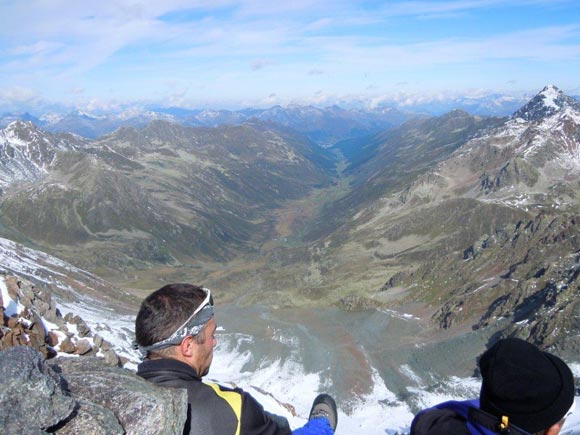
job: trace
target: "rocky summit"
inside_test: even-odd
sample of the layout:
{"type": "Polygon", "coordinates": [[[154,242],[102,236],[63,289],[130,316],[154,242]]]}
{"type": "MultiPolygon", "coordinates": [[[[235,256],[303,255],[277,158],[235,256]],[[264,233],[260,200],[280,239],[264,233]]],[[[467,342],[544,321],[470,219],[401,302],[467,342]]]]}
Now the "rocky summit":
{"type": "MultiPolygon", "coordinates": [[[[352,310],[386,307],[409,311],[446,334],[501,325],[504,333],[526,337],[544,346],[578,347],[568,332],[580,332],[571,318],[577,314],[578,221],[580,213],[580,103],[549,85],[510,117],[481,117],[457,109],[438,117],[421,117],[368,136],[353,136],[325,150],[311,140],[320,119],[317,110],[294,112],[273,110],[272,115],[289,121],[282,127],[254,114],[242,124],[213,127],[190,127],[158,119],[139,127],[124,127],[94,140],[48,133],[28,122],[13,123],[0,132],[1,159],[0,236],[42,250],[108,277],[121,286],[150,289],[162,281],[192,281],[213,286],[221,298],[247,304],[259,302],[279,307],[333,305],[352,310]],[[294,126],[300,114],[305,123],[302,130],[294,126]]],[[[326,130],[325,141],[334,137],[326,130]]]]}

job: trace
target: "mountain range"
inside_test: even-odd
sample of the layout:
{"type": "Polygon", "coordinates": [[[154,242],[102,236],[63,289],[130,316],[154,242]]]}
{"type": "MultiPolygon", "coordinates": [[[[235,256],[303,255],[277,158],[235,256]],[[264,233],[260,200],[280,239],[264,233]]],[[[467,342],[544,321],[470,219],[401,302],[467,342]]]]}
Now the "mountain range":
{"type": "Polygon", "coordinates": [[[176,108],[153,108],[142,110],[130,110],[117,114],[90,114],[78,110],[62,114],[53,113],[36,117],[28,113],[6,113],[0,117],[0,127],[5,127],[16,120],[29,121],[48,132],[59,133],[73,133],[86,138],[93,139],[109,134],[122,127],[143,127],[153,121],[165,121],[191,127],[217,127],[225,125],[237,125],[247,122],[260,122],[273,124],[278,128],[288,128],[303,135],[325,148],[341,140],[369,135],[401,123],[416,115],[407,111],[402,111],[391,108],[361,109],[346,109],[336,106],[321,108],[310,106],[291,105],[286,107],[274,106],[268,109],[218,110],[195,110],[176,108]]]}
{"type": "Polygon", "coordinates": [[[186,125],[157,119],[139,127],[126,126],[93,140],[69,133],[51,133],[28,121],[15,121],[0,131],[0,235],[57,256],[111,279],[123,287],[151,288],[160,280],[189,280],[214,286],[222,297],[244,303],[266,303],[274,306],[337,305],[346,309],[397,308],[424,318],[441,330],[458,332],[503,324],[504,334],[517,335],[546,346],[560,346],[571,352],[578,349],[578,277],[580,273],[580,214],[578,193],[580,180],[580,103],[550,85],[508,117],[488,117],[455,110],[438,117],[423,117],[395,123],[382,130],[366,118],[366,130],[342,120],[339,110],[329,118],[301,109],[293,114],[279,108],[276,122],[253,111],[227,125],[192,127],[193,119],[210,119],[209,114],[179,112],[186,125]]]}
{"type": "Polygon", "coordinates": [[[0,115],[0,128],[4,128],[10,123],[17,120],[29,121],[49,132],[71,132],[90,139],[95,139],[124,126],[141,127],[154,120],[164,120],[194,127],[202,126],[215,127],[226,124],[235,125],[253,119],[269,122],[293,129],[306,135],[323,146],[329,146],[340,140],[365,136],[402,123],[412,117],[424,117],[437,116],[457,109],[481,116],[505,116],[516,111],[529,99],[528,94],[514,95],[502,93],[478,93],[462,96],[439,95],[435,96],[407,94],[402,89],[392,97],[381,97],[369,101],[362,99],[342,102],[343,106],[320,106],[291,104],[283,107],[279,105],[268,108],[246,108],[238,110],[194,109],[179,107],[161,107],[153,105],[129,106],[110,112],[99,110],[91,111],[53,106],[36,108],[33,114],[26,112],[6,112],[0,115]]]}

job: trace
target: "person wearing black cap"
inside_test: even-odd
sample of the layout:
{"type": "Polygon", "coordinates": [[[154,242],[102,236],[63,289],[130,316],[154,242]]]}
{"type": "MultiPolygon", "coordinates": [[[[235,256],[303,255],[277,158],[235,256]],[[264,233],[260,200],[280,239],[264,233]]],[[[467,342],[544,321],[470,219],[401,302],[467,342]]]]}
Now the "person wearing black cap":
{"type": "Polygon", "coordinates": [[[423,411],[416,415],[411,426],[411,435],[489,435],[493,434],[512,435],[528,435],[532,434],[557,435],[560,431],[565,420],[575,408],[574,396],[575,392],[573,376],[568,366],[559,358],[547,352],[543,352],[532,344],[520,339],[508,338],[499,341],[484,353],[479,360],[482,382],[479,400],[457,401],[449,401],[423,411]]]}

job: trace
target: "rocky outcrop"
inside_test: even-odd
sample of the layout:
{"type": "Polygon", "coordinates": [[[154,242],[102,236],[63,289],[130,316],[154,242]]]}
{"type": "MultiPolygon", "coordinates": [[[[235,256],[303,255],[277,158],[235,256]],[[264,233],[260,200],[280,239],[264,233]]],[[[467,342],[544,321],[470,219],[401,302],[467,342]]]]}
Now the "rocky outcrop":
{"type": "Polygon", "coordinates": [[[98,358],[58,358],[48,361],[37,351],[27,346],[16,346],[0,352],[0,418],[4,434],[41,434],[46,433],[69,434],[182,434],[187,412],[187,396],[184,390],[158,387],[121,368],[111,367],[98,358]]]}
{"type": "Polygon", "coordinates": [[[375,301],[371,299],[356,295],[349,295],[339,300],[338,306],[343,309],[347,311],[363,311],[376,308],[379,304],[375,301]]]}
{"type": "Polygon", "coordinates": [[[580,302],[577,297],[580,290],[580,215],[566,214],[556,217],[541,213],[533,219],[518,222],[512,227],[498,230],[491,235],[481,239],[463,251],[462,260],[458,268],[456,256],[446,256],[430,265],[429,270],[423,268],[414,276],[409,275],[404,283],[408,286],[415,284],[420,290],[428,283],[431,289],[440,287],[447,292],[447,300],[435,313],[432,318],[440,328],[446,329],[470,321],[475,329],[491,326],[501,319],[510,319],[509,325],[503,331],[503,335],[518,336],[545,348],[557,346],[571,350],[580,348],[580,341],[576,338],[580,332],[576,319],[580,313],[580,302]],[[477,276],[477,281],[469,280],[464,277],[477,276]],[[446,279],[440,283],[437,274],[446,279]]]}
{"type": "Polygon", "coordinates": [[[481,190],[487,194],[501,189],[507,186],[513,186],[521,183],[529,187],[534,186],[538,180],[540,172],[524,159],[517,158],[512,161],[509,161],[500,168],[491,173],[485,173],[481,175],[480,182],[481,190]]]}
{"type": "Polygon", "coordinates": [[[44,358],[53,358],[59,353],[74,355],[100,356],[110,365],[119,366],[125,362],[115,353],[112,345],[97,334],[93,333],[82,318],[69,312],[63,317],[56,305],[48,288],[43,288],[36,286],[30,282],[15,276],[0,275],[0,286],[5,287],[0,295],[0,351],[14,346],[29,346],[39,351],[44,358]]]}

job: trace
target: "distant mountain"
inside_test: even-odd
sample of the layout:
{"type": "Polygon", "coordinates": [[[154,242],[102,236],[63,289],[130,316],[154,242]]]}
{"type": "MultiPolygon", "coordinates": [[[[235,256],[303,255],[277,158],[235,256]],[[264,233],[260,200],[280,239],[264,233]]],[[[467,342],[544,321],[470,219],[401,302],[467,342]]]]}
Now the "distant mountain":
{"type": "Polygon", "coordinates": [[[580,112],[580,102],[564,94],[554,85],[547,86],[524,106],[514,113],[513,118],[520,118],[526,121],[540,121],[563,112],[570,114],[574,112],[580,112]]]}
{"type": "Polygon", "coordinates": [[[17,121],[28,121],[33,122],[36,126],[41,126],[43,122],[38,118],[26,112],[24,113],[5,113],[0,115],[0,128],[5,128],[11,123],[17,121]]]}
{"type": "Polygon", "coordinates": [[[276,106],[254,115],[261,120],[266,120],[290,128],[305,135],[315,142],[326,147],[346,138],[355,138],[367,136],[397,125],[409,119],[410,115],[394,109],[362,110],[348,110],[335,106],[320,109],[310,106],[291,106],[284,108],[276,106]]]}
{"type": "Polygon", "coordinates": [[[346,110],[335,106],[322,109],[309,106],[292,106],[286,107],[276,106],[269,109],[245,109],[236,111],[222,110],[192,110],[177,108],[151,108],[147,110],[123,112],[119,114],[93,115],[77,111],[69,113],[63,116],[57,115],[44,116],[39,119],[26,115],[7,114],[0,118],[0,126],[6,126],[14,120],[31,120],[37,125],[48,131],[73,133],[87,138],[94,139],[113,132],[120,127],[142,127],[154,120],[164,120],[190,127],[217,127],[225,125],[239,125],[246,122],[263,121],[303,134],[311,140],[323,146],[329,146],[340,140],[369,135],[401,123],[413,115],[392,109],[360,110],[346,110]]]}
{"type": "MultiPolygon", "coordinates": [[[[524,96],[516,96],[497,93],[478,96],[471,96],[451,98],[420,98],[415,101],[405,101],[405,109],[415,113],[433,116],[441,115],[453,110],[463,110],[473,115],[486,116],[506,116],[517,110],[527,102],[528,98],[524,96]]],[[[390,101],[386,104],[392,104],[390,101]]],[[[399,107],[395,105],[392,107],[399,107]]]]}
{"type": "Polygon", "coordinates": [[[76,136],[55,136],[41,131],[29,123],[14,123],[0,133],[7,141],[3,171],[6,189],[0,205],[0,230],[4,235],[35,243],[87,267],[105,266],[117,270],[129,267],[144,267],[149,264],[179,264],[180,257],[214,260],[230,259],[236,251],[252,251],[269,225],[269,212],[286,200],[302,196],[314,187],[329,184],[333,163],[329,153],[299,136],[277,131],[259,124],[227,127],[194,129],[156,120],[142,129],[122,128],[98,141],[81,140],[76,136]]]}

